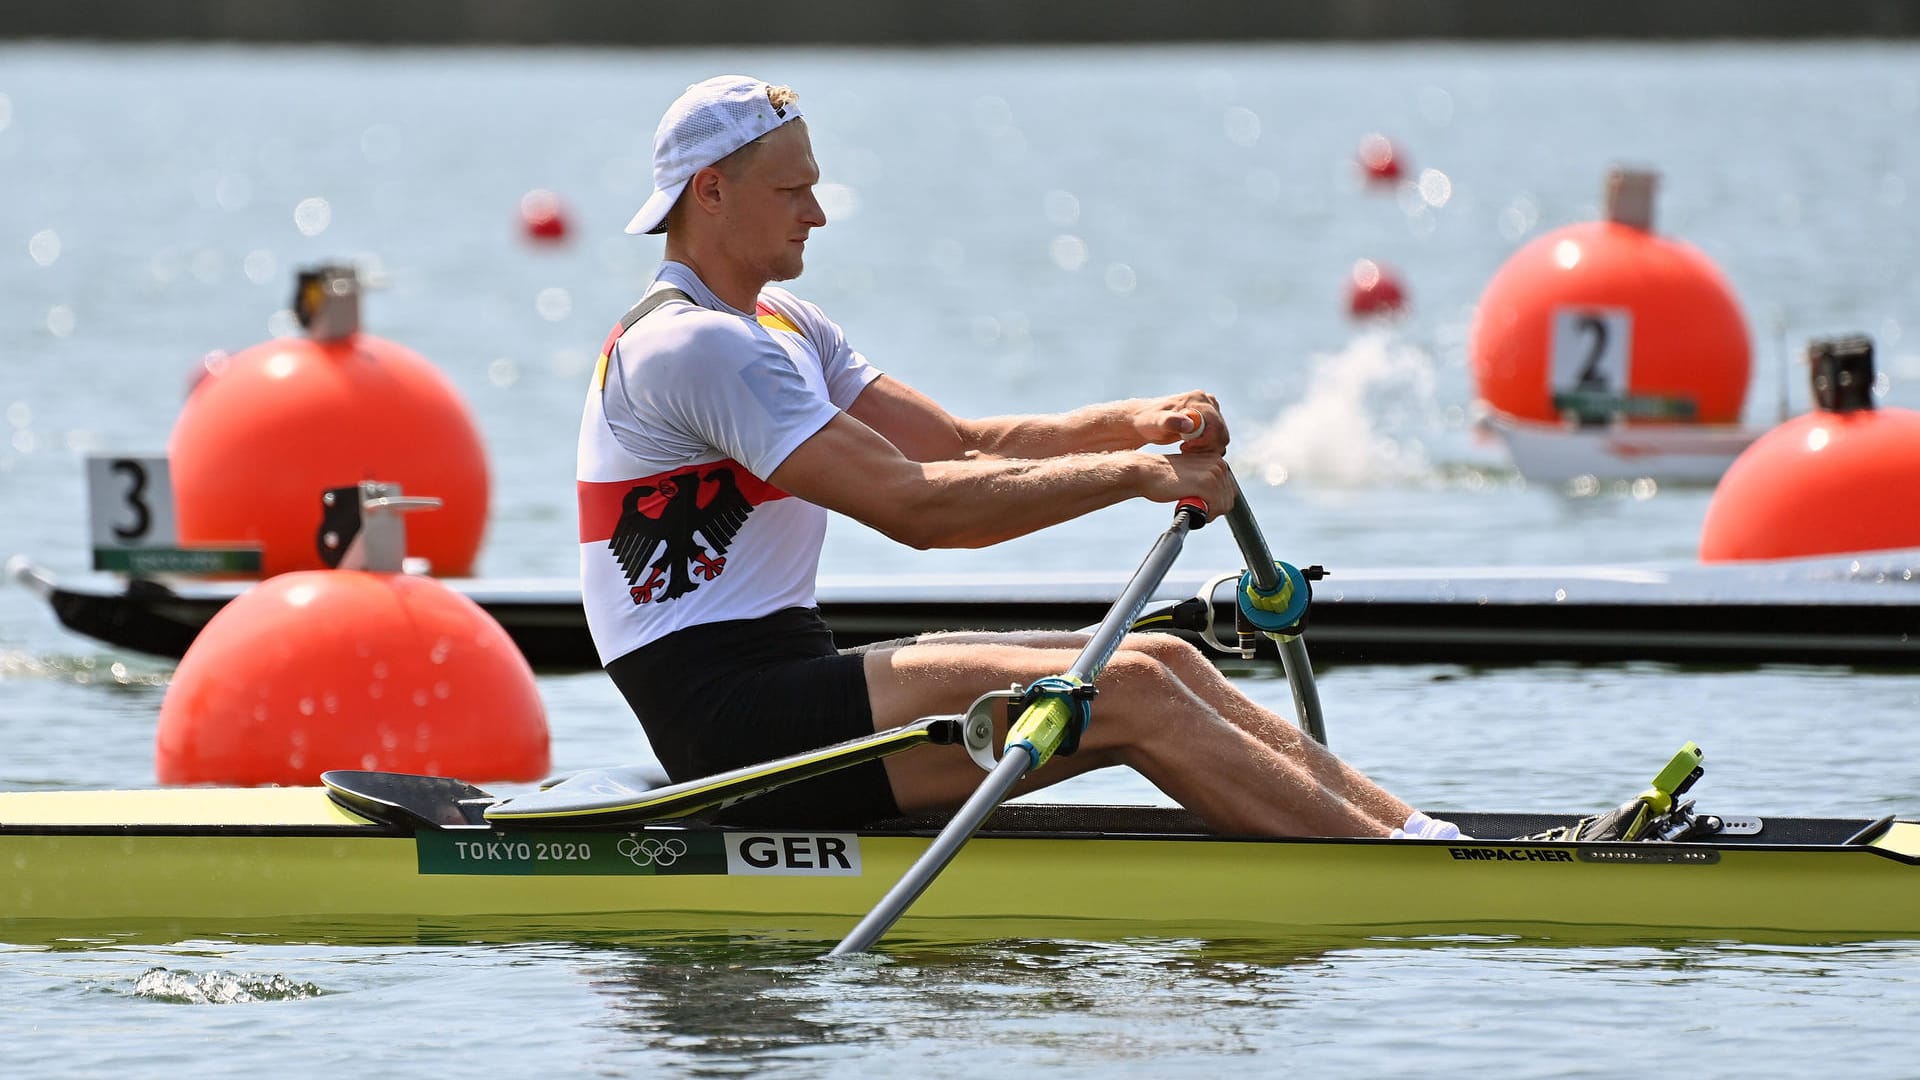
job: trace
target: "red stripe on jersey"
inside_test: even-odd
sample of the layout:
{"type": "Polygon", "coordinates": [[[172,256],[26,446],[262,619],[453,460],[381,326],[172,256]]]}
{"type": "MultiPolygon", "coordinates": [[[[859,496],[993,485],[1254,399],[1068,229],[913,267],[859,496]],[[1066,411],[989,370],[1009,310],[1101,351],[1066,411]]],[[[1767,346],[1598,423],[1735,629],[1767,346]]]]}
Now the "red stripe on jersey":
{"type": "MultiPolygon", "coordinates": [[[[662,489],[664,482],[689,472],[697,472],[701,478],[697,505],[706,507],[720,490],[719,481],[706,478],[719,469],[730,472],[737,488],[750,505],[756,506],[769,501],[790,497],[788,493],[759,478],[731,458],[693,466],[685,466],[651,476],[611,482],[577,481],[580,543],[598,543],[610,540],[623,511],[625,497],[635,486],[646,485],[662,489]]],[[[672,493],[657,491],[637,502],[637,508],[650,516],[657,516],[672,493]]]]}

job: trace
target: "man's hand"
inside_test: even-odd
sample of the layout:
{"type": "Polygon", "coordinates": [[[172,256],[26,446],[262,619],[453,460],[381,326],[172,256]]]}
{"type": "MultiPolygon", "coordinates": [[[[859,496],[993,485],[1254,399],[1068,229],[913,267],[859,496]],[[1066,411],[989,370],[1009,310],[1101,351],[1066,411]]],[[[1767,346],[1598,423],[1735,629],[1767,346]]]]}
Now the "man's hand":
{"type": "Polygon", "coordinates": [[[1142,456],[1152,459],[1158,467],[1147,471],[1140,493],[1143,497],[1159,502],[1173,502],[1190,497],[1200,499],[1206,504],[1210,521],[1232,510],[1237,486],[1224,456],[1214,453],[1184,452],[1165,454],[1142,451],[1142,456]]]}
{"type": "Polygon", "coordinates": [[[1158,445],[1180,442],[1184,452],[1223,454],[1229,442],[1229,433],[1216,398],[1202,391],[1195,390],[1162,398],[1141,401],[1133,414],[1134,427],[1144,443],[1158,445]]]}

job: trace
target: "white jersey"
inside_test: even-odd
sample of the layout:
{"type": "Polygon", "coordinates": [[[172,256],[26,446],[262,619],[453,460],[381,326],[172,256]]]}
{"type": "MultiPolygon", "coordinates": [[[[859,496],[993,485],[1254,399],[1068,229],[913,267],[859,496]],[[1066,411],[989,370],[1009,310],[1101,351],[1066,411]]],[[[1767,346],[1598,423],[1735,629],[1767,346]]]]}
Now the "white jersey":
{"type": "Polygon", "coordinates": [[[775,488],[766,480],[788,455],[851,403],[880,372],[847,345],[842,330],[814,306],[775,286],[762,290],[754,314],[722,303],[688,267],[666,261],[649,292],[677,288],[691,300],[671,299],[607,339],[587,395],[578,444],[577,473],[582,593],[587,619],[602,665],[685,626],[762,616],[784,608],[812,606],[827,511],[775,488]]]}

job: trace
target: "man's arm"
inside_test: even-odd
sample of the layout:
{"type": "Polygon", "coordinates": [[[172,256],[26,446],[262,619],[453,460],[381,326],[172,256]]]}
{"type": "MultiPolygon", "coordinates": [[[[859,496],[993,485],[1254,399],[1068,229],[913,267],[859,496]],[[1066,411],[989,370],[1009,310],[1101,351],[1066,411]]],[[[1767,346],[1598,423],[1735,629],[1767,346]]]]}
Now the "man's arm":
{"type": "Polygon", "coordinates": [[[956,418],[926,396],[897,379],[883,376],[867,386],[846,412],[894,444],[910,460],[928,462],[955,459],[974,453],[1004,457],[1038,459],[1070,454],[1134,449],[1149,444],[1163,445],[1185,440],[1187,451],[1223,453],[1230,437],[1215,398],[1198,390],[1157,399],[1135,399],[1092,405],[1061,414],[1004,416],[974,420],[956,418]]]}
{"type": "Polygon", "coordinates": [[[1127,451],[1073,454],[1037,459],[978,456],[920,462],[854,416],[842,413],[800,445],[766,478],[777,487],[812,503],[848,515],[898,541],[917,548],[986,546],[1042,529],[1137,496],[1169,503],[1189,496],[1203,499],[1214,516],[1232,508],[1233,480],[1219,454],[1127,451]]]}

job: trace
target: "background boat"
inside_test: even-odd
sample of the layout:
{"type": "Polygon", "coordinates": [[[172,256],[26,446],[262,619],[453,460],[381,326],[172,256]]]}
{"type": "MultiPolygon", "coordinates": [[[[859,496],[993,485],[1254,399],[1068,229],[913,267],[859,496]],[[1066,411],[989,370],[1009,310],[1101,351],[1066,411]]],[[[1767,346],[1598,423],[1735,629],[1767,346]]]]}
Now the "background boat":
{"type": "MultiPolygon", "coordinates": [[[[1316,664],[1515,664],[1548,661],[1648,661],[1737,665],[1784,663],[1910,669],[1920,663],[1920,598],[1914,581],[1920,562],[1912,551],[1714,564],[1661,563],[1542,567],[1519,566],[1343,570],[1316,585],[1310,613],[1310,653],[1316,664]]],[[[1082,630],[1097,623],[1126,580],[1119,574],[1056,572],[823,577],[818,594],[822,611],[842,646],[868,644],[936,630],[1082,630]]],[[[129,580],[122,574],[91,574],[63,580],[19,557],[7,567],[17,582],[40,594],[63,627],[107,644],[163,658],[180,658],[212,616],[253,586],[248,581],[129,580]]],[[[500,623],[532,665],[545,671],[597,669],[576,583],[569,580],[447,579],[449,588],[474,601],[500,623]]],[[[1231,582],[1183,571],[1157,590],[1154,611],[1205,592],[1212,599],[1214,641],[1236,644],[1231,582]]],[[[1222,664],[1246,667],[1243,656],[1209,647],[1207,653],[1222,664]]],[[[1260,638],[1255,662],[1279,661],[1273,642],[1260,638]]],[[[1198,626],[1186,636],[1205,644],[1198,626]]]]}
{"type": "Polygon", "coordinates": [[[1670,426],[1603,424],[1590,427],[1532,422],[1491,413],[1481,422],[1504,444],[1516,470],[1531,482],[1543,485],[1591,484],[1649,479],[1659,484],[1713,487],[1738,455],[1764,432],[1764,428],[1720,425],[1670,426]]]}

